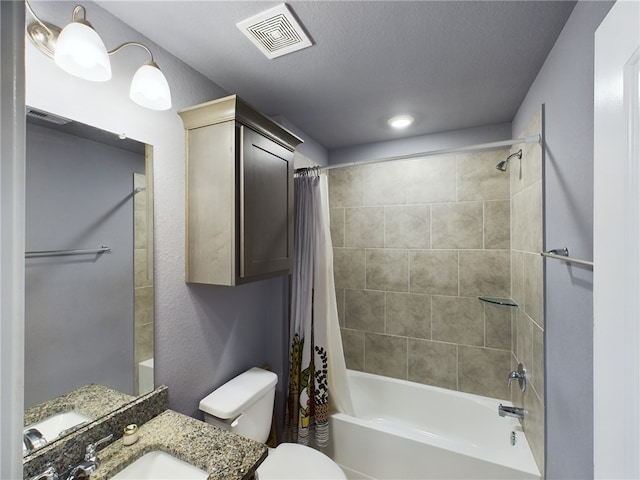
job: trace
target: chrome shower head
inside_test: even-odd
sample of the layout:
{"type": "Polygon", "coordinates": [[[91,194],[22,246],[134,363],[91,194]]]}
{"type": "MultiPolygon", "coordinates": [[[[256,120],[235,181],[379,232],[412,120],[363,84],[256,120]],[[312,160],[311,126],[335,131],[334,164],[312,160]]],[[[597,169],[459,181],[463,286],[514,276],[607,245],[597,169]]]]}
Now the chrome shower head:
{"type": "Polygon", "coordinates": [[[509,161],[512,157],[517,156],[520,160],[522,157],[522,150],[520,149],[519,151],[510,155],[504,160],[500,162],[496,165],[496,168],[501,171],[506,171],[508,166],[509,161]]]}

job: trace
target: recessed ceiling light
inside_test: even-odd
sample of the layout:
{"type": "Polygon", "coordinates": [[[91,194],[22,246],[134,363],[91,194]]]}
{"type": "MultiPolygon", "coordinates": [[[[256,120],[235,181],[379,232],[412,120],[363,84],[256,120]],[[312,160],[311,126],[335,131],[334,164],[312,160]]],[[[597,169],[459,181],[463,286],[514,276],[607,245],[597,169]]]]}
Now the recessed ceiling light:
{"type": "Polygon", "coordinates": [[[405,114],[401,115],[397,115],[389,119],[387,123],[392,127],[398,129],[402,129],[407,127],[411,125],[414,121],[414,117],[410,115],[405,114]]]}

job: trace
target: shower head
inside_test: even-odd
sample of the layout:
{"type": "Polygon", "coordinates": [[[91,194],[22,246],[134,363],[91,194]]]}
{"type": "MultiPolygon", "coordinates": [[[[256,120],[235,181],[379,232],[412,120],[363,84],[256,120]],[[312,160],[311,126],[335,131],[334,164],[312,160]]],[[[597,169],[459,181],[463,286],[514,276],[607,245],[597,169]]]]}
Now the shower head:
{"type": "Polygon", "coordinates": [[[522,150],[520,149],[519,151],[510,155],[504,160],[500,162],[496,165],[496,168],[501,171],[506,171],[508,166],[509,161],[512,157],[517,156],[520,160],[522,157],[522,150]]]}

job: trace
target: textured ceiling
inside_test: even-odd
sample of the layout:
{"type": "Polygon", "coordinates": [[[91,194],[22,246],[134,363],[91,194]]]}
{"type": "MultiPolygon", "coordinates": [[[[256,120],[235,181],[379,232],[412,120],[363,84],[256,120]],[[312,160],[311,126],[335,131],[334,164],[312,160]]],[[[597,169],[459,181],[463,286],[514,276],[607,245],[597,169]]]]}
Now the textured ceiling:
{"type": "Polygon", "coordinates": [[[313,46],[272,60],[267,59],[236,27],[236,23],[280,3],[260,1],[152,1],[132,2],[96,1],[104,8],[230,92],[236,93],[267,115],[281,115],[329,149],[410,136],[483,126],[511,121],[572,10],[576,2],[558,1],[293,1],[286,2],[312,38],[313,46]],[[407,112],[417,117],[415,125],[401,133],[390,131],[385,120],[393,114],[407,112]]]}

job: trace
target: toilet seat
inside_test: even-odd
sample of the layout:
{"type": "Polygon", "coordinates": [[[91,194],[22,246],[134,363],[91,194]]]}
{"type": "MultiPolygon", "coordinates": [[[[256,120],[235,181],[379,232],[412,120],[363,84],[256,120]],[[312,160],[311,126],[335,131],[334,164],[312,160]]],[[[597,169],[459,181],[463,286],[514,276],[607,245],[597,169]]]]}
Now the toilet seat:
{"type": "Polygon", "coordinates": [[[258,480],[305,480],[309,479],[322,480],[347,480],[346,476],[337,464],[324,454],[307,446],[290,443],[283,443],[274,449],[270,449],[269,454],[263,463],[257,468],[258,480]]]}

